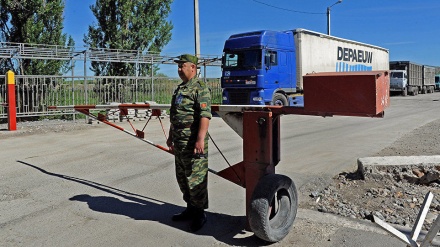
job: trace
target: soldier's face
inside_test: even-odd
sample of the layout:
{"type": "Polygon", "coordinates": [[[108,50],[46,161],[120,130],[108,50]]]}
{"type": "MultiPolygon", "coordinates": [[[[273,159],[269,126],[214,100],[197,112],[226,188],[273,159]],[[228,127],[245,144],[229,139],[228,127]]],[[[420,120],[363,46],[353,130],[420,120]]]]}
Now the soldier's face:
{"type": "Polygon", "coordinates": [[[195,67],[195,65],[189,62],[184,62],[186,63],[179,63],[178,66],[178,72],[179,76],[182,80],[182,81],[186,82],[191,79],[194,75],[195,67]]]}

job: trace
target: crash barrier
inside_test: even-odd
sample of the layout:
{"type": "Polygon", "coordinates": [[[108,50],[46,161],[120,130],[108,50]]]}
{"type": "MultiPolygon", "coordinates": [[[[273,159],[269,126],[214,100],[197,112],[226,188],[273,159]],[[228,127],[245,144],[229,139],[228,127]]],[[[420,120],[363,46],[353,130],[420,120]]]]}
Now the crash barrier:
{"type": "MultiPolygon", "coordinates": [[[[29,76],[15,75],[16,109],[17,118],[49,116],[50,115],[59,115],[61,111],[48,111],[48,106],[53,105],[101,104],[105,104],[115,102],[138,102],[153,101],[159,103],[169,103],[174,90],[180,82],[179,78],[157,77],[139,77],[89,76],[72,76],[30,75],[29,76]]],[[[214,103],[221,104],[221,90],[219,78],[206,78],[206,84],[211,90],[214,103]]],[[[6,85],[6,76],[0,76],[0,105],[6,105],[6,93],[8,89],[6,85]]],[[[8,117],[6,107],[0,107],[0,119],[5,119],[8,117]]],[[[61,113],[64,115],[75,114],[74,110],[61,113]]]]}

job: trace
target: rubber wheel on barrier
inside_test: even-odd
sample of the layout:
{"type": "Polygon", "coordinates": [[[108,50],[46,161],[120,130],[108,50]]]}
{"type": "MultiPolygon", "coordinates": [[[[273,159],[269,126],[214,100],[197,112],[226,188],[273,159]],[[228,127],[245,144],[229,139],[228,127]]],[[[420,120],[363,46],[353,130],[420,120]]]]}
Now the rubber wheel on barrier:
{"type": "Polygon", "coordinates": [[[260,179],[253,193],[251,201],[249,217],[250,228],[258,238],[271,242],[277,242],[283,239],[289,232],[292,226],[296,216],[298,207],[297,192],[294,183],[289,177],[278,174],[268,174],[260,179]]]}

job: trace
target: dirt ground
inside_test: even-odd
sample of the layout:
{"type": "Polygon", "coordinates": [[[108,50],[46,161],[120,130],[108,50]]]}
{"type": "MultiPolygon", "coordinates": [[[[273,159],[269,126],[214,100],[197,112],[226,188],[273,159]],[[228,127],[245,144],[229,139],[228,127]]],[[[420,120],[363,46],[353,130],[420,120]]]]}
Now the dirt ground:
{"type": "MultiPolygon", "coordinates": [[[[324,181],[318,178],[300,189],[300,207],[348,217],[369,220],[375,215],[390,223],[405,226],[412,227],[422,204],[425,196],[429,191],[435,194],[430,209],[425,221],[424,229],[428,228],[436,218],[440,211],[440,196],[440,180],[438,179],[426,184],[420,184],[401,179],[403,173],[411,175],[415,178],[418,172],[427,172],[425,168],[419,166],[404,170],[395,170],[388,176],[381,179],[362,179],[356,170],[342,172],[330,181],[324,181]]],[[[378,152],[375,156],[399,156],[440,155],[440,121],[434,121],[423,126],[402,137],[390,146],[378,152]]],[[[435,174],[439,174],[440,164],[434,168],[435,174]]]]}

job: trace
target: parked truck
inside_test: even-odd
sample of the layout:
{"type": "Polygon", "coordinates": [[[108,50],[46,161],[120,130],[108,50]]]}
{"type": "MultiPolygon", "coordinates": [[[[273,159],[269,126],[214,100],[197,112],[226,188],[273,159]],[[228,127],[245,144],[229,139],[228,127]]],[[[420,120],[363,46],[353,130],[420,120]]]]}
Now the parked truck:
{"type": "Polygon", "coordinates": [[[435,84],[435,67],[428,66],[419,64],[409,61],[390,61],[390,92],[400,92],[403,96],[410,95],[416,95],[419,93],[425,94],[434,92],[435,84]]]}
{"type": "Polygon", "coordinates": [[[436,74],[438,75],[435,75],[435,86],[436,90],[440,91],[440,74],[436,74]]]}
{"type": "Polygon", "coordinates": [[[295,96],[303,92],[303,76],[309,73],[320,72],[341,72],[356,71],[389,70],[389,51],[385,48],[323,34],[303,29],[284,31],[271,31],[267,30],[243,33],[231,35],[225,43],[223,51],[221,84],[223,89],[223,104],[246,105],[293,105],[298,103],[295,96]]]}
{"type": "Polygon", "coordinates": [[[423,85],[421,89],[421,92],[422,94],[427,93],[434,93],[435,91],[435,67],[431,66],[424,65],[423,68],[423,85]]]}

